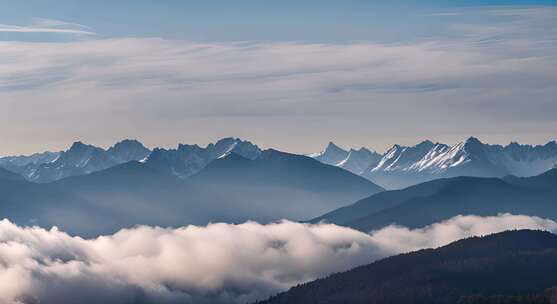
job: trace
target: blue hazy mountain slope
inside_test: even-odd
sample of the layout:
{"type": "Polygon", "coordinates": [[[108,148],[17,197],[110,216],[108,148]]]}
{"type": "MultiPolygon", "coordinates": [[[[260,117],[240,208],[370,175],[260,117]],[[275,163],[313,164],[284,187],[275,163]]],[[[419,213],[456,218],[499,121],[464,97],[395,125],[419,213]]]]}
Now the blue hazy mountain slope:
{"type": "Polygon", "coordinates": [[[389,303],[406,304],[429,303],[445,304],[454,303],[513,303],[534,304],[553,303],[557,298],[555,291],[557,280],[553,270],[557,265],[557,236],[548,232],[525,230],[504,232],[483,237],[474,237],[458,241],[437,249],[428,249],[387,258],[376,262],[295,287],[286,292],[259,303],[263,304],[332,303],[389,303]]]}
{"type": "Polygon", "coordinates": [[[0,167],[0,180],[23,180],[23,177],[6,169],[4,169],[0,167]]]}
{"type": "Polygon", "coordinates": [[[249,160],[233,153],[227,157],[215,160],[204,170],[191,178],[195,183],[205,185],[212,188],[217,192],[225,194],[231,200],[252,210],[259,209],[258,213],[263,220],[271,220],[283,217],[303,219],[303,214],[319,214],[319,210],[325,211],[331,210],[333,206],[344,206],[350,197],[365,197],[367,193],[376,193],[384,190],[380,187],[361,177],[339,168],[323,164],[309,157],[286,153],[270,149],[262,152],[260,157],[254,160],[249,160]],[[248,193],[252,198],[245,197],[248,193]]]}
{"type": "Polygon", "coordinates": [[[39,184],[26,181],[14,182],[0,180],[3,198],[0,204],[2,214],[21,224],[35,223],[44,226],[56,225],[70,232],[89,236],[113,232],[120,228],[141,224],[168,226],[180,226],[190,224],[201,225],[216,221],[239,222],[250,220],[265,222],[287,218],[297,220],[314,216],[383,190],[367,180],[342,169],[326,165],[308,157],[293,155],[276,151],[264,151],[259,159],[250,160],[233,153],[214,161],[197,175],[184,179],[159,171],[142,162],[130,162],[85,175],[70,177],[46,184],[39,184]]]}
{"type": "Polygon", "coordinates": [[[489,215],[495,215],[499,213],[508,213],[540,216],[546,218],[557,219],[557,169],[553,169],[538,176],[526,178],[501,178],[459,177],[436,180],[409,187],[405,189],[382,192],[359,201],[352,205],[335,210],[312,220],[310,222],[326,221],[355,228],[364,231],[370,231],[393,223],[413,228],[420,227],[447,219],[460,214],[489,215]]]}

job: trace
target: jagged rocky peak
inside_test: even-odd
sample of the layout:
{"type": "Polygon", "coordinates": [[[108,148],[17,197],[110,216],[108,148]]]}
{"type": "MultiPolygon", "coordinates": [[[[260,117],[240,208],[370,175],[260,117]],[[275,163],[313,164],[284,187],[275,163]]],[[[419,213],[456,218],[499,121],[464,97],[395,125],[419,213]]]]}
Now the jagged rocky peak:
{"type": "Polygon", "coordinates": [[[130,149],[143,149],[148,150],[142,143],[135,139],[125,139],[118,142],[110,148],[108,149],[111,150],[130,149]]]}
{"type": "Polygon", "coordinates": [[[331,140],[328,144],[325,149],[321,152],[311,155],[313,157],[321,162],[328,164],[337,166],[349,156],[349,152],[341,148],[335,144],[331,140]]]}
{"type": "Polygon", "coordinates": [[[428,149],[432,148],[435,144],[432,141],[428,140],[424,140],[413,147],[423,149],[428,149]]]}
{"type": "Polygon", "coordinates": [[[347,152],[347,151],[343,149],[334,143],[335,142],[330,141],[327,145],[324,151],[326,153],[337,153],[346,154],[347,152]]]}
{"type": "Polygon", "coordinates": [[[29,155],[22,155],[14,156],[0,157],[0,166],[4,166],[9,168],[14,171],[20,174],[24,172],[20,172],[26,168],[23,167],[38,165],[51,162],[57,159],[61,152],[55,152],[45,151],[47,152],[36,153],[29,155]]]}
{"type": "Polygon", "coordinates": [[[92,145],[86,144],[80,141],[75,141],[68,150],[64,151],[56,161],[56,163],[62,163],[67,162],[71,165],[79,166],[83,165],[83,162],[87,161],[93,154],[97,154],[107,152],[103,149],[92,145]]]}
{"type": "Polygon", "coordinates": [[[368,149],[364,147],[357,150],[355,149],[350,149],[348,155],[339,165],[341,167],[353,173],[358,174],[362,174],[366,169],[375,164],[380,160],[382,156],[376,152],[368,149]]]}
{"type": "Polygon", "coordinates": [[[332,141],[330,141],[327,145],[326,150],[337,150],[346,151],[344,150],[337,145],[332,141]]]}
{"type": "Polygon", "coordinates": [[[96,147],[91,145],[83,143],[82,141],[77,141],[73,142],[69,149],[65,152],[77,152],[89,150],[96,147]]]}
{"type": "Polygon", "coordinates": [[[113,157],[117,159],[119,162],[138,161],[145,159],[152,152],[141,143],[137,140],[133,139],[126,139],[117,143],[113,146],[109,148],[107,152],[113,157]]]}
{"type": "Polygon", "coordinates": [[[466,151],[471,153],[478,152],[483,152],[483,147],[484,145],[478,138],[471,136],[464,142],[464,146],[463,147],[466,151]]]}
{"type": "MultiPolygon", "coordinates": [[[[200,145],[195,144],[191,145],[192,144],[181,144],[181,142],[178,146],[177,150],[180,151],[198,151],[204,149],[199,146],[200,145]]],[[[161,150],[160,148],[159,150],[161,150]]]]}
{"type": "Polygon", "coordinates": [[[362,147],[358,149],[351,148],[348,152],[349,152],[349,157],[352,155],[381,155],[375,151],[369,149],[364,147],[362,147]]]}
{"type": "Polygon", "coordinates": [[[154,149],[151,154],[145,162],[150,166],[164,172],[168,172],[181,178],[186,178],[200,171],[214,160],[225,157],[233,153],[248,159],[257,159],[261,153],[260,147],[250,142],[242,140],[238,138],[226,137],[214,143],[210,143],[206,147],[202,147],[196,144],[179,144],[177,149],[154,149]]]}
{"type": "Polygon", "coordinates": [[[211,154],[210,158],[213,159],[221,158],[226,156],[233,152],[245,158],[252,159],[256,159],[261,154],[261,150],[258,146],[254,144],[249,141],[245,141],[239,138],[230,137],[226,137],[217,141],[215,144],[209,144],[205,149],[211,154]]]}
{"type": "Polygon", "coordinates": [[[467,138],[466,141],[467,144],[472,144],[483,145],[483,144],[477,137],[471,136],[467,138]]]}

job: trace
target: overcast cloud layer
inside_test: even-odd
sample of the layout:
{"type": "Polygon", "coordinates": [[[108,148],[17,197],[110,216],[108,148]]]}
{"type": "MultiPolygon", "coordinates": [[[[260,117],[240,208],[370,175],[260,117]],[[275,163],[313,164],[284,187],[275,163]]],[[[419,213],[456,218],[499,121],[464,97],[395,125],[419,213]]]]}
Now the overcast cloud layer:
{"type": "Polygon", "coordinates": [[[175,229],[167,229],[144,226],[123,230],[115,234],[92,239],[72,237],[56,229],[46,230],[36,227],[29,228],[19,227],[6,220],[0,221],[0,303],[229,303],[244,303],[264,298],[299,283],[364,264],[382,257],[423,248],[440,246],[459,239],[475,235],[482,235],[512,229],[539,229],[556,231],[557,223],[539,218],[505,214],[494,217],[458,216],[447,221],[420,229],[411,230],[402,227],[390,226],[369,234],[330,224],[309,225],[285,221],[280,223],[265,225],[252,222],[237,225],[220,223],[201,227],[191,226],[175,229]]]}
{"type": "Polygon", "coordinates": [[[367,145],[380,151],[394,143],[413,144],[426,137],[443,142],[456,142],[472,134],[486,141],[505,143],[514,140],[531,143],[543,143],[556,137],[557,87],[557,9],[548,7],[523,9],[491,9],[473,13],[491,20],[496,16],[498,21],[459,24],[455,15],[433,15],[429,18],[447,18],[446,27],[455,37],[442,37],[420,42],[389,44],[371,43],[320,44],[276,42],[201,43],[150,38],[106,38],[82,34],[95,31],[84,26],[49,20],[40,20],[28,26],[0,25],[2,31],[77,31],[77,39],[61,42],[2,41],[0,48],[0,154],[28,153],[46,149],[59,150],[78,139],[100,145],[107,145],[125,137],[139,138],[151,146],[175,146],[177,142],[204,144],[223,136],[241,136],[264,146],[295,152],[311,152],[319,150],[327,141],[333,140],[345,146],[367,145]]]}

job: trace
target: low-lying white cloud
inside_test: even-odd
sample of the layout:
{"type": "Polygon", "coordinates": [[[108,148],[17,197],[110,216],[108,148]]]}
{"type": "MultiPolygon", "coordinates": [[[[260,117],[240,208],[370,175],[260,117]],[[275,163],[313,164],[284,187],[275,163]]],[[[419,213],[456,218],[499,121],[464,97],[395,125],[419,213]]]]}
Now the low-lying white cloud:
{"type": "Polygon", "coordinates": [[[428,247],[436,247],[466,237],[522,228],[556,231],[557,223],[536,217],[503,214],[495,217],[458,216],[444,222],[413,230],[396,226],[390,226],[368,234],[351,229],[330,224],[304,224],[286,221],[265,225],[252,222],[237,225],[220,223],[202,227],[190,226],[175,229],[141,226],[94,239],[73,237],[55,228],[48,230],[37,227],[20,227],[7,220],[0,221],[0,303],[154,303],[244,303],[263,298],[302,282],[369,262],[386,256],[428,247]]]}

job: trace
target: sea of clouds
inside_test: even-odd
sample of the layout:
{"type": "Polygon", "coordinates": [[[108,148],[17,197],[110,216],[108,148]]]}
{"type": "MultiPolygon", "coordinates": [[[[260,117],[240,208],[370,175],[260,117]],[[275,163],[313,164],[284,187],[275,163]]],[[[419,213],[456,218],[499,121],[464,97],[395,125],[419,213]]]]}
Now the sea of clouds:
{"type": "Polygon", "coordinates": [[[72,236],[55,228],[48,230],[38,227],[20,227],[6,219],[0,222],[0,303],[230,303],[248,303],[287,289],[293,285],[370,262],[390,255],[424,248],[441,246],[462,238],[493,233],[511,229],[536,229],[557,231],[557,222],[536,217],[502,214],[494,217],[460,216],[419,229],[391,226],[367,234],[348,228],[325,223],[312,225],[286,221],[264,225],[253,222],[238,224],[215,223],[204,226],[188,226],[175,229],[143,226],[122,230],[114,234],[91,239],[72,236]]]}

